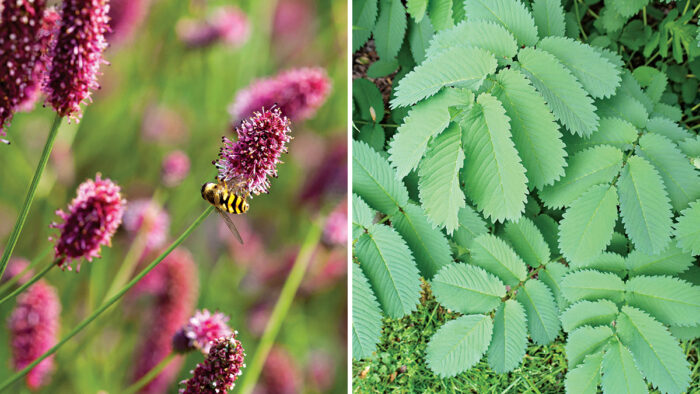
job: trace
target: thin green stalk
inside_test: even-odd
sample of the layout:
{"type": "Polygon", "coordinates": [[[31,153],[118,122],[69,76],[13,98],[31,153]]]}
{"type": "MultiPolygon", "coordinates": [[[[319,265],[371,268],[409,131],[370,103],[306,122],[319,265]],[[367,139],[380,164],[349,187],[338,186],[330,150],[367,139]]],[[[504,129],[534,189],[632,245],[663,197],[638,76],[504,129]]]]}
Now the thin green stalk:
{"type": "Polygon", "coordinates": [[[59,348],[76,335],[100,315],[119,300],[123,295],[151,271],[191,234],[204,220],[213,211],[214,207],[210,205],[165,251],[128,283],[115,295],[93,312],[73,329],[67,336],[62,339],[55,345],[27,366],[13,375],[0,385],[0,391],[7,389],[13,383],[20,379],[39,363],[56,352],[59,348]]]}
{"type": "Polygon", "coordinates": [[[27,192],[24,203],[9,238],[8,242],[0,259],[0,277],[2,277],[8,262],[16,245],[32,204],[38,185],[51,153],[54,143],[62,118],[60,115],[56,114],[41,155],[31,183],[27,192]]]}
{"type": "Polygon", "coordinates": [[[6,296],[0,299],[0,305],[13,298],[20,293],[40,279],[50,270],[57,264],[53,261],[28,281],[6,296]]]}
{"type": "Polygon", "coordinates": [[[0,294],[4,293],[18,282],[23,277],[46,257],[52,249],[52,247],[47,247],[34,259],[30,263],[24,270],[11,278],[6,282],[0,286],[0,294]]]}
{"type": "Polygon", "coordinates": [[[313,253],[317,246],[320,239],[321,230],[320,225],[316,223],[312,223],[291,270],[284,284],[277,302],[272,312],[256,351],[249,366],[245,372],[241,388],[242,394],[250,394],[255,386],[265,361],[297,292],[311,259],[313,253]]]}
{"type": "Polygon", "coordinates": [[[138,392],[142,388],[150,382],[164,369],[173,361],[177,354],[172,352],[171,352],[160,362],[150,370],[141,378],[122,392],[125,394],[130,394],[138,392]]]}

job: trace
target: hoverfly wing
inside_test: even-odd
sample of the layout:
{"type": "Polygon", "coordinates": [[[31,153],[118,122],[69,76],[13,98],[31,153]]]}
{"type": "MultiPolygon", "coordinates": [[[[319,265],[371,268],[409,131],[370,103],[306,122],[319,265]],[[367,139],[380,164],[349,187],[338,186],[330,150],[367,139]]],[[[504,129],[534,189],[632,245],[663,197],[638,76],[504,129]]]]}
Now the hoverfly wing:
{"type": "Polygon", "coordinates": [[[241,236],[232,220],[227,213],[219,209],[217,209],[218,212],[222,217],[227,226],[232,233],[238,240],[242,245],[244,243],[241,236]]]}

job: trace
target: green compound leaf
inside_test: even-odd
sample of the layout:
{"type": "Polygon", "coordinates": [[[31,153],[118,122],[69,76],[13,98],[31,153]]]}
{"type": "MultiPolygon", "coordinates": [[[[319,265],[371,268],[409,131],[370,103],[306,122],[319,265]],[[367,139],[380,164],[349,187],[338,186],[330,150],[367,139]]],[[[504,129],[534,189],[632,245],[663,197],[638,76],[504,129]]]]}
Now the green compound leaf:
{"type": "Polygon", "coordinates": [[[528,324],[530,335],[534,342],[541,345],[545,345],[551,343],[558,336],[560,328],[560,322],[558,318],[558,308],[551,291],[545,284],[536,279],[530,279],[518,290],[517,299],[525,308],[527,315],[528,324]]]}
{"type": "MultiPolygon", "coordinates": [[[[644,108],[647,114],[653,112],[654,105],[648,95],[644,93],[640,85],[629,71],[627,70],[622,72],[622,80],[617,96],[618,97],[632,98],[640,103],[644,108]]],[[[642,127],[637,125],[634,121],[630,121],[638,127],[642,127]]]]}
{"type": "Polygon", "coordinates": [[[583,300],[572,305],[562,313],[560,318],[565,332],[571,332],[580,327],[587,326],[609,326],[615,319],[619,311],[615,303],[608,300],[589,301],[583,300]]]}
{"type": "Polygon", "coordinates": [[[408,200],[408,192],[405,186],[398,179],[386,160],[376,151],[363,142],[353,141],[353,191],[365,200],[370,207],[387,214],[393,214],[400,206],[405,206],[408,200]]]}
{"type": "Polygon", "coordinates": [[[527,347],[527,320],[523,306],[516,301],[511,299],[501,303],[494,317],[493,337],[489,346],[487,355],[489,366],[497,373],[504,373],[512,371],[521,363],[527,347]]]}
{"type": "Polygon", "coordinates": [[[607,393],[634,394],[644,394],[648,393],[648,389],[639,370],[638,370],[631,353],[617,338],[613,338],[609,343],[605,350],[602,365],[602,377],[601,381],[603,392],[607,393]]]}
{"type": "Polygon", "coordinates": [[[423,156],[431,138],[444,130],[448,125],[450,121],[449,107],[453,106],[470,104],[474,99],[473,94],[463,95],[454,89],[445,88],[430,99],[417,104],[411,109],[389,144],[389,160],[396,169],[398,177],[402,179],[411,171],[417,168],[419,162],[423,156]]]}
{"type": "Polygon", "coordinates": [[[362,47],[370,37],[376,21],[378,8],[377,4],[379,0],[360,0],[356,1],[353,1],[353,7],[352,46],[353,52],[356,51],[362,47]]]}
{"type": "Polygon", "coordinates": [[[536,44],[538,40],[537,28],[534,20],[529,12],[521,2],[517,0],[464,0],[464,8],[468,21],[482,20],[491,21],[500,24],[514,35],[519,45],[524,45],[531,46],[536,44]]]}
{"type": "Polygon", "coordinates": [[[352,199],[352,213],[353,217],[352,219],[353,239],[357,239],[364,233],[364,229],[372,225],[376,212],[371,209],[357,194],[353,194],[352,199]]]}
{"type": "Polygon", "coordinates": [[[599,255],[582,263],[573,264],[573,262],[569,265],[573,269],[577,269],[588,268],[597,270],[603,272],[608,272],[613,273],[623,278],[627,275],[625,258],[618,254],[610,252],[604,252],[599,255]]]}
{"type": "Polygon", "coordinates": [[[634,97],[626,95],[618,91],[618,94],[612,97],[598,100],[596,104],[598,115],[602,117],[617,117],[628,121],[638,128],[641,129],[645,127],[648,119],[648,112],[642,103],[634,97]]]}
{"type": "Polygon", "coordinates": [[[396,212],[392,217],[392,225],[407,243],[413,253],[418,267],[423,277],[427,279],[431,278],[444,266],[451,263],[453,261],[447,239],[444,234],[429,223],[425,213],[419,206],[409,202],[403,209],[396,212]]]}
{"type": "Polygon", "coordinates": [[[479,88],[487,75],[492,74],[496,69],[496,59],[491,53],[479,48],[471,48],[457,47],[447,52],[429,58],[406,75],[399,83],[391,103],[392,108],[408,106],[433,95],[446,86],[453,86],[475,90],[479,88]]]}
{"type": "Polygon", "coordinates": [[[352,296],[353,300],[352,311],[352,348],[353,358],[358,359],[370,358],[380,340],[381,335],[382,319],[379,307],[368,282],[358,264],[352,264],[352,296]]]}
{"type": "Polygon", "coordinates": [[[366,275],[383,310],[389,317],[400,318],[414,311],[419,300],[420,292],[420,277],[411,253],[403,239],[398,235],[394,229],[384,225],[374,224],[369,229],[369,234],[362,235],[355,246],[355,254],[360,262],[360,266],[366,275]]]}
{"type": "Polygon", "coordinates": [[[440,377],[454,376],[469,369],[479,361],[488,348],[492,336],[493,324],[489,316],[481,315],[467,315],[448,322],[435,333],[428,344],[426,352],[426,360],[430,369],[440,377]]]}
{"type": "Polygon", "coordinates": [[[364,79],[355,79],[353,82],[353,98],[357,104],[357,108],[360,113],[360,118],[368,121],[373,121],[372,109],[378,120],[384,117],[384,104],[382,96],[375,84],[368,80],[364,79]]]}
{"type": "Polygon", "coordinates": [[[646,253],[655,254],[664,250],[669,243],[672,229],[672,219],[671,204],[661,177],[657,171],[648,161],[638,156],[631,156],[623,169],[618,184],[620,199],[620,211],[626,232],[637,249],[646,253]]]}
{"type": "Polygon", "coordinates": [[[474,239],[471,246],[471,263],[485,269],[487,272],[495,274],[499,278],[507,285],[514,286],[525,279],[527,275],[527,269],[525,264],[509,245],[499,238],[491,234],[483,234],[474,239]]]}
{"type": "Polygon", "coordinates": [[[558,230],[559,224],[551,217],[545,214],[540,214],[532,219],[535,224],[541,232],[550,249],[551,253],[556,254],[560,254],[558,246],[558,230]]]}
{"type": "Polygon", "coordinates": [[[607,2],[605,3],[607,4],[611,3],[612,7],[622,16],[628,18],[632,16],[638,12],[648,4],[649,0],[615,0],[617,1],[607,2]]]}
{"type": "Polygon", "coordinates": [[[693,264],[693,257],[690,252],[685,252],[674,244],[672,242],[665,250],[656,255],[647,254],[637,250],[633,250],[626,258],[626,265],[630,276],[647,275],[674,275],[685,271],[693,264]]]}
{"type": "Polygon", "coordinates": [[[426,56],[426,52],[433,35],[434,31],[429,19],[425,18],[420,22],[410,21],[409,28],[409,44],[413,58],[416,64],[419,64],[425,60],[426,56]]]}
{"type": "Polygon", "coordinates": [[[532,4],[532,11],[539,35],[542,38],[549,36],[565,36],[565,21],[564,12],[560,0],[535,0],[532,4]]]}
{"type": "Polygon", "coordinates": [[[682,249],[685,252],[689,252],[694,255],[700,255],[700,200],[697,200],[689,204],[689,207],[682,211],[677,223],[674,225],[675,229],[674,233],[678,247],[682,249]]]}
{"type": "Polygon", "coordinates": [[[691,134],[685,129],[669,119],[661,117],[652,117],[647,122],[646,127],[648,132],[665,136],[674,142],[679,143],[690,137],[691,139],[691,134]]]}
{"type": "Polygon", "coordinates": [[[691,341],[697,338],[700,338],[700,325],[696,326],[688,327],[683,327],[671,326],[670,331],[673,336],[682,341],[691,341]]]}
{"type": "Polygon", "coordinates": [[[406,6],[407,12],[414,18],[416,22],[421,22],[424,16],[427,9],[428,0],[406,0],[406,6]]]}
{"type": "Polygon", "coordinates": [[[573,303],[582,300],[589,300],[608,299],[616,303],[622,302],[624,298],[625,286],[624,282],[617,275],[610,273],[604,273],[592,270],[582,270],[569,273],[562,280],[560,284],[563,293],[567,300],[573,303]]]}
{"type": "Polygon", "coordinates": [[[566,67],[578,80],[587,92],[593,97],[599,98],[608,97],[614,94],[616,89],[620,84],[621,79],[617,68],[590,46],[566,37],[545,37],[537,44],[539,48],[550,53],[566,67]]]}
{"type": "Polygon", "coordinates": [[[434,139],[427,149],[426,156],[421,162],[418,173],[419,177],[418,187],[421,204],[432,223],[440,227],[445,227],[448,234],[452,234],[458,226],[458,211],[466,206],[464,194],[461,189],[459,174],[464,163],[465,155],[461,145],[462,135],[460,126],[456,123],[452,123],[447,129],[434,139]]]}
{"type": "Polygon", "coordinates": [[[541,270],[538,275],[538,279],[547,285],[552,292],[560,312],[564,310],[570,304],[563,295],[560,283],[563,277],[569,272],[569,268],[558,262],[551,262],[546,265],[545,269],[541,270]]]}
{"type": "Polygon", "coordinates": [[[582,364],[567,373],[565,381],[566,394],[596,394],[598,385],[600,384],[601,378],[600,370],[603,358],[603,353],[601,352],[600,352],[586,356],[582,364]]]}
{"type": "Polygon", "coordinates": [[[644,312],[631,306],[623,306],[617,325],[617,334],[621,341],[631,352],[638,368],[650,383],[657,387],[660,391],[668,393],[682,393],[687,389],[690,381],[690,369],[684,353],[678,342],[663,325],[644,312]]]}
{"type": "Polygon", "coordinates": [[[568,367],[570,370],[574,368],[584,361],[585,356],[595,353],[602,349],[613,336],[613,332],[610,327],[606,326],[590,327],[592,326],[585,326],[575,330],[569,334],[565,348],[568,361],[568,367]]]}
{"type": "Polygon", "coordinates": [[[668,191],[672,206],[676,211],[680,211],[686,208],[690,202],[700,198],[700,172],[696,171],[687,159],[674,143],[670,140],[663,136],[651,133],[643,135],[639,141],[639,146],[636,152],[652,164],[659,172],[668,191]]]}
{"type": "Polygon", "coordinates": [[[428,13],[430,20],[436,31],[439,31],[453,27],[454,23],[452,15],[452,0],[429,0],[428,13]]]}
{"type": "Polygon", "coordinates": [[[464,314],[477,313],[489,313],[499,305],[506,292],[505,285],[495,276],[478,267],[461,263],[453,263],[441,269],[431,282],[432,289],[438,302],[448,308],[464,314]]]}
{"type": "Polygon", "coordinates": [[[586,136],[590,135],[597,129],[599,119],[593,102],[581,85],[568,69],[551,54],[540,49],[526,48],[520,50],[518,57],[522,70],[531,81],[537,90],[543,95],[555,117],[562,122],[571,133],[586,136]]]}
{"type": "Polygon", "coordinates": [[[632,124],[625,120],[614,117],[603,117],[600,120],[598,129],[588,138],[570,135],[565,135],[564,140],[568,152],[573,153],[585,150],[600,145],[606,145],[613,146],[623,151],[631,149],[638,136],[638,131],[632,124]]]}
{"type": "Polygon", "coordinates": [[[561,208],[570,205],[585,192],[597,185],[610,183],[619,172],[623,161],[623,153],[617,148],[605,145],[601,145],[576,153],[569,159],[565,174],[562,178],[551,186],[545,187],[539,194],[545,205],[551,208],[561,208]]]}
{"type": "Polygon", "coordinates": [[[374,36],[376,51],[380,58],[384,59],[388,59],[396,57],[402,45],[407,26],[407,21],[406,12],[401,0],[380,0],[379,7],[379,16],[374,29],[374,36]]]}
{"type": "Polygon", "coordinates": [[[503,69],[496,75],[492,93],[502,104],[510,120],[512,139],[526,169],[530,187],[541,189],[543,186],[551,184],[564,174],[564,170],[566,153],[559,128],[553,116],[542,97],[528,81],[521,72],[511,69],[503,69]]]}
{"type": "Polygon", "coordinates": [[[550,258],[550,250],[541,232],[529,218],[522,217],[518,220],[509,222],[505,225],[504,232],[504,237],[510,244],[518,255],[529,265],[534,268],[538,267],[549,262],[550,258]]]}
{"type": "Polygon", "coordinates": [[[662,323],[678,326],[694,326],[700,324],[700,286],[695,286],[683,280],[667,276],[639,276],[631,279],[626,283],[627,296],[626,300],[629,305],[634,306],[649,313],[662,323]]]}
{"type": "Polygon", "coordinates": [[[460,23],[456,26],[439,32],[434,35],[427,52],[427,57],[431,57],[449,50],[456,47],[474,47],[483,49],[488,51],[495,55],[498,59],[510,59],[514,57],[517,52],[517,44],[511,33],[501,26],[495,23],[486,21],[469,21],[460,23]]]}
{"type": "Polygon", "coordinates": [[[559,246],[565,258],[574,266],[581,266],[588,261],[601,254],[610,242],[617,217],[617,205],[618,201],[617,190],[614,186],[604,185],[598,185],[592,187],[573,203],[565,213],[559,227],[559,246]]]}
{"type": "Polygon", "coordinates": [[[481,93],[475,104],[462,122],[463,138],[463,145],[466,157],[462,177],[466,194],[486,216],[495,221],[513,220],[520,217],[524,209],[527,190],[525,171],[511,139],[509,123],[503,107],[496,98],[486,93],[481,93]]]}
{"type": "Polygon", "coordinates": [[[482,234],[486,234],[488,231],[486,223],[473,208],[468,205],[458,211],[458,217],[459,225],[452,238],[456,243],[465,248],[469,249],[474,238],[482,234]]]}

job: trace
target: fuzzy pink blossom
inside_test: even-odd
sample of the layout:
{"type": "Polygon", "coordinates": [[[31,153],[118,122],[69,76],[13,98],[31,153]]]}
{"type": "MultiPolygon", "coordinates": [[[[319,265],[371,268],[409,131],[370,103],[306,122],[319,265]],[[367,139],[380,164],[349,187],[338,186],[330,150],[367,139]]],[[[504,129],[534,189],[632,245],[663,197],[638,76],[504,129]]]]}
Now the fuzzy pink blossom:
{"type": "Polygon", "coordinates": [[[102,179],[99,172],[94,180],[88,179],[78,187],[77,195],[68,207],[68,213],[58,209],[55,213],[62,219],[62,223],[53,223],[49,226],[57,229],[61,232],[54,247],[57,264],[63,269],[67,268],[71,270],[71,262],[83,258],[89,261],[98,256],[102,245],[110,246],[112,237],[121,223],[125,208],[126,201],[121,197],[120,187],[108,179],[102,179]]]}
{"type": "Polygon", "coordinates": [[[312,352],[311,353],[307,366],[307,376],[309,380],[318,392],[328,392],[331,388],[335,378],[336,368],[334,360],[328,352],[317,350],[312,352]]]}
{"type": "Polygon", "coordinates": [[[232,390],[238,377],[242,374],[242,370],[245,366],[244,361],[245,353],[240,342],[232,336],[218,338],[212,345],[207,357],[204,362],[200,363],[192,372],[193,376],[189,379],[180,383],[186,386],[178,391],[183,394],[218,393],[226,393],[232,390]]]}
{"type": "Polygon", "coordinates": [[[19,278],[18,283],[21,284],[25,283],[32,278],[33,274],[33,270],[27,270],[30,264],[29,260],[19,257],[14,257],[9,260],[5,272],[2,278],[1,282],[5,282],[10,280],[18,275],[23,275],[19,278]]]}
{"type": "Polygon", "coordinates": [[[139,28],[147,15],[150,4],[150,0],[110,0],[108,12],[110,31],[104,35],[110,44],[120,44],[130,40],[134,34],[139,28]]]}
{"type": "Polygon", "coordinates": [[[161,206],[150,199],[141,199],[130,202],[123,219],[123,228],[134,235],[143,228],[146,238],[146,251],[152,251],[159,248],[165,244],[169,233],[170,219],[168,214],[161,206]]]}
{"type": "Polygon", "coordinates": [[[329,245],[346,245],[348,240],[348,218],[347,201],[344,200],[331,212],[326,221],[323,233],[323,241],[329,245]]]}
{"type": "MultiPolygon", "coordinates": [[[[20,370],[24,368],[56,344],[59,326],[59,320],[61,305],[55,289],[44,281],[40,280],[31,286],[17,298],[17,304],[9,319],[9,329],[13,354],[13,362],[15,370],[20,370]]],[[[27,387],[35,390],[46,383],[54,365],[53,355],[38,363],[26,376],[27,387]]]]}
{"type": "Polygon", "coordinates": [[[184,19],[178,22],[177,27],[177,34],[179,39],[186,45],[191,48],[197,48],[209,46],[219,42],[227,45],[233,48],[237,48],[241,46],[248,40],[250,33],[250,26],[246,14],[236,7],[230,6],[224,6],[217,9],[204,20],[198,21],[190,19],[184,19]]]}
{"type": "Polygon", "coordinates": [[[78,122],[82,115],[80,104],[91,101],[91,90],[100,88],[97,79],[101,64],[106,63],[102,55],[107,45],[104,35],[109,30],[107,13],[109,8],[108,0],[63,0],[61,11],[61,23],[57,36],[57,41],[51,52],[52,61],[47,82],[45,88],[47,95],[47,101],[60,116],[66,116],[78,122]]]}
{"type": "Polygon", "coordinates": [[[319,162],[316,168],[307,179],[302,188],[298,199],[298,203],[308,205],[314,208],[321,202],[329,197],[340,196],[345,196],[347,188],[347,141],[344,136],[342,140],[338,140],[333,143],[330,148],[327,148],[325,157],[319,162]]]}
{"type": "Polygon", "coordinates": [[[309,54],[309,42],[313,42],[318,20],[316,17],[316,10],[313,2],[308,0],[279,0],[277,2],[274,14],[272,32],[272,39],[275,46],[275,55],[279,58],[285,59],[289,57],[297,57],[309,54]]]}
{"type": "Polygon", "coordinates": [[[283,116],[279,108],[263,109],[259,112],[255,112],[252,117],[244,121],[235,129],[238,138],[235,142],[223,136],[223,146],[220,151],[219,158],[215,163],[219,170],[218,178],[233,184],[242,183],[247,191],[253,194],[267,193],[270,186],[269,177],[277,177],[277,165],[280,161],[280,156],[287,151],[287,145],[291,138],[290,122],[287,117],[283,116]]]}
{"type": "Polygon", "coordinates": [[[186,325],[176,333],[173,339],[173,346],[175,350],[184,353],[194,349],[198,349],[205,354],[209,353],[213,341],[221,337],[236,335],[227,324],[229,317],[220,312],[211,313],[205,309],[201,311],[196,311],[193,317],[191,317],[186,325]]]}
{"type": "MultiPolygon", "coordinates": [[[[5,129],[9,124],[19,104],[26,99],[27,94],[26,87],[32,83],[35,65],[40,56],[41,48],[39,41],[39,32],[45,5],[45,0],[36,0],[32,1],[6,1],[2,3],[0,18],[0,137],[6,136],[5,129]]],[[[4,139],[0,138],[1,142],[10,143],[4,139]]]]}
{"type": "Polygon", "coordinates": [[[186,153],[180,150],[176,150],[168,154],[163,160],[161,174],[163,182],[167,187],[174,187],[180,184],[188,175],[190,168],[190,160],[186,153]]]}
{"type": "Polygon", "coordinates": [[[293,358],[285,349],[279,346],[275,346],[271,350],[265,362],[261,375],[260,381],[254,390],[254,394],[294,394],[301,392],[301,373],[298,367],[298,361],[293,358]]]}
{"type": "Polygon", "coordinates": [[[46,74],[51,60],[48,53],[55,38],[55,34],[60,20],[60,14],[52,7],[45,10],[42,19],[37,38],[37,42],[40,52],[39,58],[37,60],[34,67],[32,79],[27,85],[25,89],[25,97],[18,105],[17,110],[27,112],[32,110],[42,94],[41,88],[46,82],[46,74]]]}
{"type": "Polygon", "coordinates": [[[152,104],[147,107],[144,113],[142,125],[142,138],[147,141],[165,144],[178,144],[187,139],[189,133],[185,121],[181,115],[181,113],[174,109],[163,105],[158,105],[152,104]]]}
{"type": "Polygon", "coordinates": [[[255,81],[246,88],[238,92],[234,101],[229,110],[235,121],[246,118],[261,108],[269,108],[274,105],[278,106],[283,114],[293,120],[302,120],[312,117],[316,111],[325,101],[330,93],[331,83],[324,69],[318,67],[308,68],[292,69],[281,73],[276,76],[255,81]]]}
{"type": "Polygon", "coordinates": [[[218,238],[226,245],[234,263],[243,266],[247,266],[259,260],[265,256],[264,244],[259,232],[254,229],[250,222],[249,218],[243,217],[236,219],[236,224],[237,228],[246,244],[242,244],[234,237],[233,237],[225,222],[219,220],[218,231],[218,238]]]}
{"type": "MultiPolygon", "coordinates": [[[[135,290],[143,295],[144,291],[154,294],[155,300],[153,309],[149,311],[150,319],[145,327],[145,331],[135,363],[133,381],[137,381],[155,366],[172,351],[172,338],[179,328],[186,324],[193,311],[197,297],[198,289],[197,267],[191,255],[187,250],[178,248],[172,252],[136,286],[135,290]]],[[[142,393],[164,393],[177,374],[183,362],[181,358],[172,362],[158,375],[141,390],[142,393]]]]}

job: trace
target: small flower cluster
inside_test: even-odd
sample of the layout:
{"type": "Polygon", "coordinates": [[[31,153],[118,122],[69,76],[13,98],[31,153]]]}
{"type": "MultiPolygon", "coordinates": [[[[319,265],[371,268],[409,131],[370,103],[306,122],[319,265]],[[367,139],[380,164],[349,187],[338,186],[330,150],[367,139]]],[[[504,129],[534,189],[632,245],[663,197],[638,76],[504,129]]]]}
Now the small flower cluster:
{"type": "MultiPolygon", "coordinates": [[[[24,368],[56,344],[59,325],[59,318],[61,307],[60,302],[55,289],[44,281],[40,280],[31,286],[17,298],[17,304],[9,319],[9,327],[13,356],[14,369],[19,370],[24,368]]],[[[26,376],[26,381],[29,388],[36,389],[45,383],[53,367],[53,356],[45,359],[35,366],[26,376]]]]}
{"type": "Polygon", "coordinates": [[[4,129],[12,118],[18,107],[27,97],[27,86],[31,84],[34,76],[35,65],[40,56],[41,51],[39,31],[45,6],[45,0],[37,0],[33,1],[4,1],[0,18],[0,137],[5,135],[4,129]]]}
{"type": "Polygon", "coordinates": [[[170,225],[170,219],[168,213],[154,201],[150,199],[139,199],[130,203],[128,208],[124,214],[123,223],[124,229],[135,235],[139,231],[144,231],[146,239],[146,251],[152,251],[157,249],[164,245],[167,239],[170,225]]]}
{"type": "Polygon", "coordinates": [[[62,223],[52,223],[51,227],[61,231],[54,248],[57,264],[63,269],[71,269],[71,262],[83,258],[91,262],[93,258],[98,257],[102,245],[110,245],[112,237],[121,223],[125,208],[126,201],[121,197],[120,187],[108,179],[102,179],[99,172],[94,181],[90,179],[80,185],[76,196],[68,207],[68,213],[58,209],[55,213],[62,219],[62,223]]]}
{"type": "Polygon", "coordinates": [[[234,48],[242,46],[248,40],[250,33],[250,25],[246,15],[239,9],[235,7],[227,6],[219,8],[206,19],[202,21],[198,21],[187,19],[181,20],[177,26],[177,30],[178,38],[186,45],[191,48],[197,48],[209,46],[219,42],[221,42],[234,48]]]}
{"type": "Polygon", "coordinates": [[[219,393],[225,393],[234,388],[235,382],[242,372],[242,370],[245,366],[244,362],[245,354],[240,342],[232,335],[225,337],[221,337],[213,342],[211,348],[205,361],[199,364],[192,373],[193,375],[190,379],[182,382],[180,382],[186,386],[178,391],[182,394],[219,393]]]}
{"type": "Polygon", "coordinates": [[[232,184],[242,184],[249,193],[256,194],[267,193],[270,185],[269,176],[276,177],[278,173],[276,167],[282,154],[287,152],[287,144],[290,140],[290,120],[282,114],[281,110],[277,107],[267,110],[263,108],[261,112],[255,112],[252,117],[242,122],[235,130],[238,138],[235,142],[225,137],[223,139],[223,146],[220,151],[219,158],[215,163],[219,170],[218,178],[232,184]]]}
{"type": "Polygon", "coordinates": [[[249,116],[261,108],[269,108],[274,105],[278,106],[283,114],[293,120],[301,120],[309,118],[314,115],[316,111],[326,100],[330,92],[331,83],[324,69],[320,68],[302,68],[285,71],[274,77],[255,81],[248,87],[238,93],[230,109],[230,113],[236,121],[249,116]]]}
{"type": "Polygon", "coordinates": [[[42,92],[41,88],[46,82],[47,72],[51,59],[49,54],[49,50],[52,42],[55,38],[55,34],[60,20],[60,14],[53,8],[49,8],[45,10],[41,23],[41,26],[38,32],[37,43],[40,51],[40,55],[35,64],[31,81],[27,85],[25,89],[25,97],[18,105],[18,111],[32,111],[42,92]]]}
{"type": "Polygon", "coordinates": [[[107,45],[104,35],[109,29],[108,22],[108,0],[63,0],[61,11],[61,24],[58,34],[56,43],[51,52],[52,63],[49,72],[49,76],[45,89],[47,93],[47,101],[59,115],[66,116],[78,121],[82,115],[80,104],[90,100],[91,90],[99,88],[97,77],[100,65],[106,62],[102,55],[107,45]]]}
{"type": "Polygon", "coordinates": [[[120,44],[128,41],[143,22],[147,14],[150,0],[110,0],[108,15],[109,21],[110,31],[105,34],[107,41],[111,44],[120,44]]]}
{"type": "Polygon", "coordinates": [[[331,213],[328,217],[323,232],[323,240],[326,244],[333,245],[345,245],[347,241],[348,231],[348,218],[347,201],[342,201],[331,213]]]}
{"type": "Polygon", "coordinates": [[[213,314],[206,310],[200,311],[196,311],[194,316],[190,318],[187,324],[177,332],[173,338],[173,350],[184,353],[194,349],[198,349],[204,353],[208,353],[214,340],[219,338],[237,334],[231,330],[227,324],[229,318],[222,313],[218,312],[213,314]]]}
{"type": "Polygon", "coordinates": [[[163,160],[162,165],[161,176],[164,184],[168,187],[174,187],[180,184],[186,177],[190,169],[190,162],[189,158],[185,152],[177,150],[168,154],[163,160]]]}

